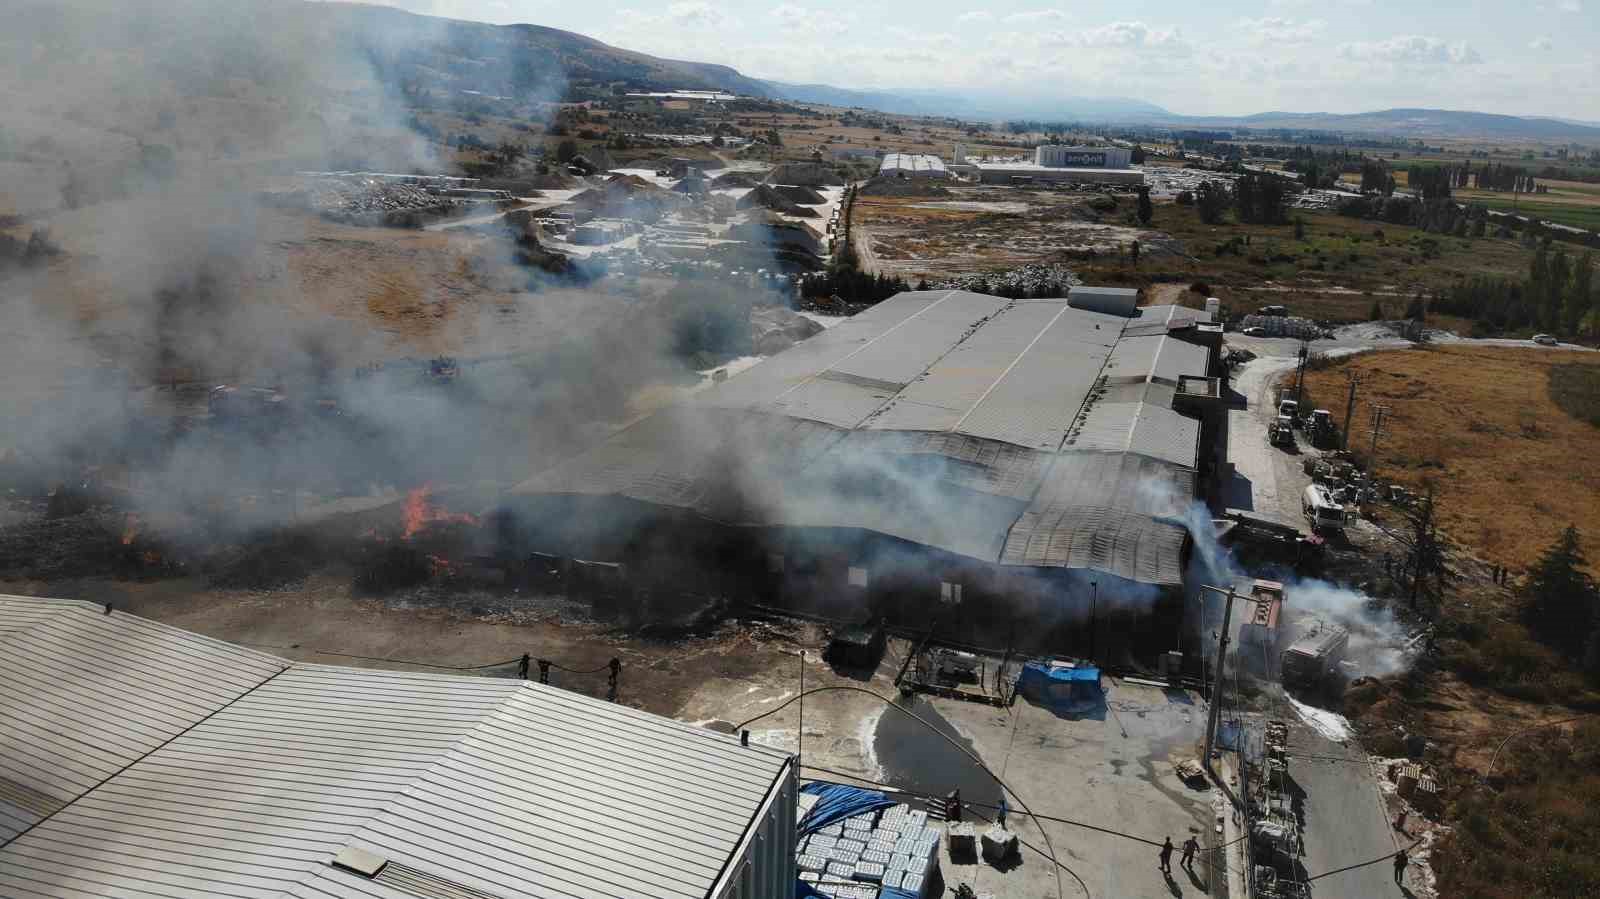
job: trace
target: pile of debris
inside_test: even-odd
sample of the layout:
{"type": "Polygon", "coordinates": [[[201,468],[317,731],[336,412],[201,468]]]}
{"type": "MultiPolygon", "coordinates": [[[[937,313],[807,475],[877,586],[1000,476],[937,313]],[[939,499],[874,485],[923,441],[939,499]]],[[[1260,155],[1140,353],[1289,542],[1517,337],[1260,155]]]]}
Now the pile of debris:
{"type": "Polygon", "coordinates": [[[753,173],[737,171],[727,171],[710,180],[710,186],[714,189],[754,188],[761,180],[753,173]]]}
{"type": "Polygon", "coordinates": [[[865,196],[908,197],[936,197],[949,196],[949,191],[934,182],[924,179],[901,178],[886,176],[877,176],[860,185],[860,193],[865,196]]]}
{"type": "Polygon", "coordinates": [[[749,320],[753,353],[760,356],[774,355],[824,330],[822,325],[783,306],[756,306],[751,309],[749,320]]]}
{"type": "Polygon", "coordinates": [[[355,178],[351,179],[318,179],[307,187],[307,200],[311,209],[330,219],[337,221],[365,220],[375,214],[382,215],[399,212],[447,211],[462,201],[456,198],[442,197],[419,185],[372,179],[355,178]]]}
{"type": "MultiPolygon", "coordinates": [[[[795,188],[780,188],[764,184],[757,186],[738,201],[737,208],[744,209],[759,207],[790,216],[814,218],[819,217],[817,211],[799,205],[784,193],[795,188]]],[[[817,196],[817,203],[823,202],[821,197],[817,196]]]]}
{"type": "Polygon", "coordinates": [[[1009,270],[970,274],[929,284],[930,289],[941,290],[957,289],[1002,296],[1064,297],[1070,287],[1079,285],[1083,282],[1070,268],[1061,264],[1029,264],[1009,270]]]}
{"type": "Polygon", "coordinates": [[[1316,321],[1306,318],[1290,316],[1249,314],[1245,316],[1240,324],[1240,329],[1261,328],[1268,337],[1289,337],[1301,339],[1314,339],[1331,336],[1331,332],[1316,321]]]}

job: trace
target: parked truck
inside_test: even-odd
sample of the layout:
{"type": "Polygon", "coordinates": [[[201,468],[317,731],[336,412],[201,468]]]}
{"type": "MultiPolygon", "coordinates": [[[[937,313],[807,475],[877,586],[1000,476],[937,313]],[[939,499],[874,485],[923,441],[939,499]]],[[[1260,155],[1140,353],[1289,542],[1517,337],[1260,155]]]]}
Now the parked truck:
{"type": "Polygon", "coordinates": [[[1280,655],[1281,620],[1284,601],[1284,586],[1281,582],[1256,579],[1251,588],[1251,605],[1247,607],[1245,619],[1240,628],[1238,657],[1246,669],[1253,674],[1269,678],[1277,676],[1277,662],[1280,655]]]}
{"type": "Polygon", "coordinates": [[[1305,490],[1302,497],[1302,510],[1315,534],[1342,532],[1347,523],[1347,513],[1343,505],[1335,501],[1329,488],[1321,484],[1310,484],[1305,490]]]}
{"type": "Polygon", "coordinates": [[[1306,424],[1307,434],[1314,447],[1325,448],[1333,446],[1337,433],[1330,410],[1324,409],[1316,409],[1311,412],[1306,424]]]}
{"type": "Polygon", "coordinates": [[[1319,622],[1283,651],[1280,661],[1281,681],[1287,689],[1313,692],[1337,688],[1341,681],[1341,666],[1349,645],[1349,631],[1344,626],[1325,622],[1319,622]]]}
{"type": "Polygon", "coordinates": [[[1292,420],[1287,416],[1279,415],[1268,428],[1268,436],[1270,445],[1274,446],[1291,447],[1295,446],[1292,420]]]}

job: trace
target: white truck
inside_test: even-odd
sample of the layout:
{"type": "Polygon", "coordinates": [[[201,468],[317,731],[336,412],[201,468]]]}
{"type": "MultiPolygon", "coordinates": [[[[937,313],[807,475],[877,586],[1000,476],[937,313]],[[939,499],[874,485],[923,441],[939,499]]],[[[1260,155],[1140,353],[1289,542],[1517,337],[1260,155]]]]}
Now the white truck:
{"type": "Polygon", "coordinates": [[[1342,531],[1347,523],[1347,513],[1343,505],[1334,500],[1328,488],[1320,484],[1311,484],[1305,490],[1302,497],[1302,511],[1311,524],[1313,533],[1320,534],[1342,531]]]}

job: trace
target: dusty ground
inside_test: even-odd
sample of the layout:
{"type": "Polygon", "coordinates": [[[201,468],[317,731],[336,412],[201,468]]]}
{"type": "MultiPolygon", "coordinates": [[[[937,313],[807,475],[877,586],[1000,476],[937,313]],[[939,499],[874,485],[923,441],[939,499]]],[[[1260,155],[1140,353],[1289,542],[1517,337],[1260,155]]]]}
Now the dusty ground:
{"type": "MultiPolygon", "coordinates": [[[[1161,234],[1120,223],[1113,213],[1103,218],[1083,207],[1090,195],[996,187],[963,186],[949,188],[949,198],[859,196],[853,209],[852,232],[868,270],[911,277],[946,276],[1061,260],[1065,255],[1092,252],[1116,255],[1137,239],[1149,254],[1160,253],[1161,234]]],[[[1132,198],[1122,197],[1120,206],[1131,209],[1132,198]]]]}
{"type": "Polygon", "coordinates": [[[1377,468],[1383,476],[1416,487],[1430,479],[1438,485],[1441,526],[1457,540],[1476,549],[1486,560],[1520,569],[1528,568],[1570,522],[1585,534],[1600,534],[1600,470],[1592,463],[1600,449],[1600,430],[1565,413],[1551,401],[1548,387],[1549,369],[1558,363],[1600,364],[1587,353],[1494,347],[1438,346],[1426,349],[1360,355],[1308,374],[1307,385],[1320,406],[1335,403],[1341,416],[1347,389],[1346,371],[1360,376],[1352,446],[1370,447],[1372,405],[1381,403],[1390,409],[1378,445],[1377,468]]]}

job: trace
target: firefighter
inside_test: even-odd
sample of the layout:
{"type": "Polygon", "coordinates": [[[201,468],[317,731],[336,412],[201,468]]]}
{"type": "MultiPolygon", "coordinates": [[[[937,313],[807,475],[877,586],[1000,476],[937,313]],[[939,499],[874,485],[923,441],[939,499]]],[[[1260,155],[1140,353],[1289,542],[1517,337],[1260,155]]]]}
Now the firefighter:
{"type": "Polygon", "coordinates": [[[1403,884],[1404,874],[1408,864],[1408,859],[1406,851],[1402,850],[1395,853],[1393,862],[1394,876],[1394,880],[1396,884],[1403,884]]]}
{"type": "Polygon", "coordinates": [[[1164,843],[1159,852],[1159,860],[1160,870],[1165,874],[1170,874],[1170,858],[1174,850],[1169,836],[1164,839],[1164,843]]]}
{"type": "Polygon", "coordinates": [[[1181,865],[1187,869],[1192,869],[1194,858],[1199,846],[1197,841],[1192,834],[1188,838],[1183,845],[1183,853],[1181,865]]]}

